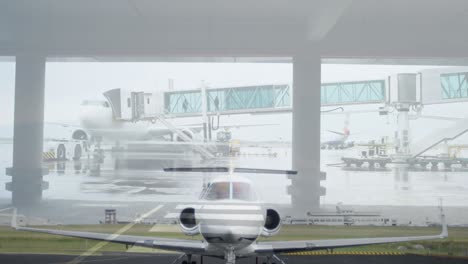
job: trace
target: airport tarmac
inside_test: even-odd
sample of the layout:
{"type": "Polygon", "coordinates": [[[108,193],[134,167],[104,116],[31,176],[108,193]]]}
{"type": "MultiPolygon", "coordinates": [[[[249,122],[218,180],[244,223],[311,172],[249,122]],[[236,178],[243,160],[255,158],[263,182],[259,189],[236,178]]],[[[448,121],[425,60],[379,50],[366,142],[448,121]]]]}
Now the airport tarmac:
{"type": "MultiPolygon", "coordinates": [[[[44,264],[75,263],[109,263],[118,264],[137,263],[141,264],[152,263],[170,263],[178,256],[172,255],[136,254],[106,254],[102,256],[90,256],[77,262],[73,262],[77,256],[63,255],[33,254],[0,254],[0,263],[44,264]]],[[[382,256],[370,255],[326,255],[324,256],[279,256],[288,264],[310,264],[315,263],[326,264],[331,263],[336,264],[340,263],[352,264],[371,263],[392,264],[396,263],[403,264],[441,264],[439,263],[449,264],[468,263],[468,258],[439,257],[433,256],[407,255],[386,255],[382,256]]],[[[223,260],[207,257],[205,257],[203,263],[206,264],[219,264],[224,263],[223,260]]],[[[256,258],[237,259],[236,263],[243,264],[256,264],[256,258]]]]}
{"type": "MultiPolygon", "coordinates": [[[[117,208],[120,219],[129,220],[159,204],[165,205],[161,211],[168,213],[179,204],[186,204],[196,200],[205,183],[216,174],[166,173],[159,169],[140,167],[141,163],[136,163],[138,169],[123,166],[117,155],[106,153],[106,157],[100,166],[100,173],[93,172],[95,165],[92,160],[83,159],[78,162],[71,161],[63,162],[49,162],[45,163],[51,172],[43,178],[49,182],[49,189],[44,191],[41,205],[30,208],[24,208],[19,212],[47,221],[58,223],[96,223],[103,218],[103,210],[107,208],[117,208]]],[[[345,150],[322,150],[322,170],[327,172],[327,179],[321,183],[326,189],[326,194],[321,200],[322,207],[333,211],[336,204],[340,202],[346,205],[351,205],[356,210],[380,211],[384,216],[402,219],[401,223],[423,224],[426,220],[438,222],[438,198],[442,196],[449,224],[468,225],[468,208],[466,204],[468,197],[468,173],[458,171],[410,171],[406,174],[397,174],[390,168],[378,171],[351,171],[326,164],[339,163],[342,156],[353,154],[355,149],[345,150]]],[[[291,165],[291,157],[290,148],[277,146],[272,148],[264,147],[245,147],[242,152],[261,155],[241,155],[233,161],[234,166],[279,169],[288,169],[291,165]]],[[[266,203],[287,207],[291,201],[285,189],[292,182],[283,175],[246,175],[256,184],[260,195],[266,203]]],[[[0,167],[11,167],[12,143],[2,143],[0,147],[0,167]]],[[[12,194],[0,187],[0,209],[8,207],[12,194]]],[[[11,181],[11,177],[4,175],[5,170],[0,170],[0,185],[11,181]]],[[[145,162],[154,166],[154,160],[145,162]]],[[[220,163],[226,163],[225,159],[220,159],[220,163]]]]}

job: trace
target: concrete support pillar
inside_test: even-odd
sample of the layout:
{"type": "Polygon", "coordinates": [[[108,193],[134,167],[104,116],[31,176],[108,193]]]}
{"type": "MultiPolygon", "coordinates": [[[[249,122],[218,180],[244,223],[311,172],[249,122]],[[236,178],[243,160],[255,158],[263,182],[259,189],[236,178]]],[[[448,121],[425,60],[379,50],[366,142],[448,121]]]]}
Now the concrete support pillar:
{"type": "Polygon", "coordinates": [[[12,182],[7,184],[6,188],[12,192],[12,203],[17,206],[31,205],[40,202],[42,195],[42,190],[46,187],[42,180],[44,174],[47,173],[42,167],[43,135],[44,107],[45,64],[46,60],[44,56],[30,55],[16,56],[15,98],[14,122],[13,161],[13,167],[7,169],[7,174],[12,176],[12,182]]]}
{"type": "Polygon", "coordinates": [[[293,169],[298,171],[298,176],[291,177],[292,183],[290,191],[292,201],[293,211],[304,214],[304,212],[317,209],[320,204],[320,196],[323,195],[323,190],[320,185],[320,181],[323,177],[320,172],[320,123],[321,117],[320,113],[321,61],[320,54],[316,51],[312,49],[299,52],[293,57],[293,85],[292,138],[292,165],[293,169]]]}

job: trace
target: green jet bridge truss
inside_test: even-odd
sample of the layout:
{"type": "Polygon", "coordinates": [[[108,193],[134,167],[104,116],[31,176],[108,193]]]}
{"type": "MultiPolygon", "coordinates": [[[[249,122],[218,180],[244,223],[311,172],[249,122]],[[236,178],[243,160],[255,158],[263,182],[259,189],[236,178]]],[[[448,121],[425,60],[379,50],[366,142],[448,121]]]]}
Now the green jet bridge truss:
{"type": "Polygon", "coordinates": [[[456,73],[445,73],[440,75],[441,85],[442,99],[455,99],[468,98],[468,72],[460,72],[456,73]]]}
{"type": "MultiPolygon", "coordinates": [[[[206,88],[207,114],[233,114],[288,112],[292,110],[292,100],[291,85],[287,84],[281,84],[277,85],[263,85],[221,88],[206,88]]],[[[321,106],[329,106],[355,104],[384,103],[386,100],[386,95],[385,80],[372,80],[366,81],[327,83],[321,84],[321,106]]],[[[202,93],[200,89],[198,90],[193,90],[173,91],[165,92],[164,97],[165,114],[172,117],[197,116],[202,114],[202,93]]]]}

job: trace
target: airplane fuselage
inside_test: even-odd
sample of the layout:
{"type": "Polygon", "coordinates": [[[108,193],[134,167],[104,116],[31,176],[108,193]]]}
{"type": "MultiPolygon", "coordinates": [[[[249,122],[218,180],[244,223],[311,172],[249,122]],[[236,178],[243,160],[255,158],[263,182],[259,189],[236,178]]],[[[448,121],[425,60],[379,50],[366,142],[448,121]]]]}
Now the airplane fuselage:
{"type": "Polygon", "coordinates": [[[233,250],[236,256],[245,255],[254,251],[249,249],[249,246],[256,241],[261,234],[265,220],[262,206],[257,203],[242,203],[243,201],[230,200],[226,203],[221,204],[217,203],[204,205],[199,209],[195,215],[199,221],[199,229],[200,233],[213,251],[213,253],[219,253],[224,256],[226,251],[233,250]]]}
{"type": "Polygon", "coordinates": [[[101,104],[89,104],[81,106],[80,123],[86,132],[94,137],[98,137],[105,140],[115,141],[124,140],[145,140],[145,139],[162,137],[173,134],[170,129],[155,120],[155,122],[145,121],[131,122],[133,121],[116,120],[110,107],[106,107],[104,103],[101,104]]]}

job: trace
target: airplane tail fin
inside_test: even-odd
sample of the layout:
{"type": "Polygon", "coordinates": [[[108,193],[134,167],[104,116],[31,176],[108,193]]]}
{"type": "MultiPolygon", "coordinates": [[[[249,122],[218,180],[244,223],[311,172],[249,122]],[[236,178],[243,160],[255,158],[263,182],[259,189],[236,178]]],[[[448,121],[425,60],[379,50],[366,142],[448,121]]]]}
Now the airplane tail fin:
{"type": "Polygon", "coordinates": [[[343,134],[346,136],[344,137],[348,137],[350,134],[349,126],[350,124],[350,115],[348,112],[345,116],[343,132],[343,134]]]}

